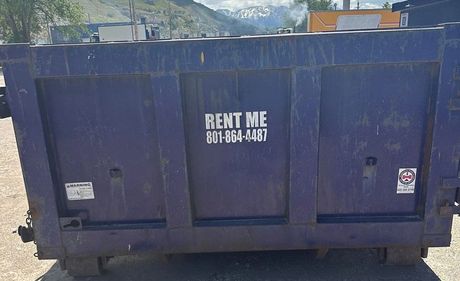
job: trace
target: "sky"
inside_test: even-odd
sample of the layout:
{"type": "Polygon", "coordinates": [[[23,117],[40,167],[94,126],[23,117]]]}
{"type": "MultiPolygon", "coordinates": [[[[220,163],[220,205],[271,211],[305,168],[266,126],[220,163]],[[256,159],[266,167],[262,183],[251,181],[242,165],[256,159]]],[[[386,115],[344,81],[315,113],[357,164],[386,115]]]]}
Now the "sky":
{"type": "MultiPolygon", "coordinates": [[[[213,9],[226,9],[235,10],[249,7],[253,6],[266,5],[273,5],[277,6],[281,5],[290,6],[288,5],[294,1],[292,0],[195,0],[195,2],[199,2],[213,9]]],[[[383,3],[387,1],[391,3],[402,1],[402,0],[397,1],[379,0],[360,0],[360,8],[380,8],[383,3]]],[[[356,7],[357,0],[351,0],[351,7],[354,8],[356,7]]],[[[338,8],[342,8],[342,0],[333,0],[338,3],[338,8]]]]}

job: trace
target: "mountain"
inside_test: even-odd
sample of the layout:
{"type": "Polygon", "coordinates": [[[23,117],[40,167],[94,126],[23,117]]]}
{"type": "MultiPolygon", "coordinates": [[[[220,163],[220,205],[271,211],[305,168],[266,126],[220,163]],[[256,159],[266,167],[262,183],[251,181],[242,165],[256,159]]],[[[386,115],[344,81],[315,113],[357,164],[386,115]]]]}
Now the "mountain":
{"type": "MultiPolygon", "coordinates": [[[[158,24],[162,38],[169,38],[170,26],[171,26],[173,38],[177,38],[186,33],[192,37],[205,33],[211,36],[221,33],[226,33],[232,35],[250,35],[257,34],[261,32],[260,28],[232,17],[218,13],[204,5],[190,0],[135,0],[137,18],[145,17],[147,22],[158,24]]],[[[88,21],[93,23],[100,22],[112,22],[129,21],[129,10],[127,0],[73,0],[81,4],[88,16],[88,21]]]]}
{"type": "Polygon", "coordinates": [[[240,20],[246,23],[257,26],[264,29],[272,29],[282,27],[286,16],[289,10],[289,8],[285,6],[278,6],[269,5],[265,6],[257,6],[241,9],[236,11],[232,11],[227,9],[220,9],[216,11],[223,15],[235,18],[240,20]]]}
{"type": "Polygon", "coordinates": [[[236,17],[236,12],[234,12],[228,9],[218,9],[215,11],[226,16],[232,17],[236,17]]]}

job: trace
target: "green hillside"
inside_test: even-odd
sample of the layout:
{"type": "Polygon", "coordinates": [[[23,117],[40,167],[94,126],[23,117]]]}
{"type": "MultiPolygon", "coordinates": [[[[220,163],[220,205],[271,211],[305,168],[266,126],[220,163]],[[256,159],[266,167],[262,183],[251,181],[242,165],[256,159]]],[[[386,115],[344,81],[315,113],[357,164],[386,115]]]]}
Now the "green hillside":
{"type": "MultiPolygon", "coordinates": [[[[173,37],[179,38],[180,34],[187,33],[193,36],[202,33],[208,33],[228,32],[232,35],[250,35],[259,33],[260,31],[257,27],[243,23],[236,19],[221,14],[203,5],[190,0],[136,0],[136,4],[137,18],[146,17],[148,22],[158,24],[162,37],[169,37],[170,24],[172,28],[173,37]]],[[[84,7],[85,11],[88,15],[88,21],[94,22],[108,22],[129,21],[129,17],[128,0],[74,0],[84,7]]]]}

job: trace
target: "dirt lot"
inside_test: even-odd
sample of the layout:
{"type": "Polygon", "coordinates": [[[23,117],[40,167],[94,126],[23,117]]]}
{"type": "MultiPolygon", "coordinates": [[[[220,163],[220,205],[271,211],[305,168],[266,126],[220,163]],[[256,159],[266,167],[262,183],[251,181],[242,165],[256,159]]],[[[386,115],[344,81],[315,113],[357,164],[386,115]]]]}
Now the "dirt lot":
{"type": "MultiPolygon", "coordinates": [[[[332,250],[324,260],[315,260],[313,253],[304,251],[294,252],[247,253],[217,254],[178,255],[169,260],[158,256],[125,257],[112,260],[108,267],[108,272],[101,278],[88,278],[83,280],[140,280],[194,280],[198,281],[213,280],[217,281],[248,280],[389,280],[460,280],[460,219],[456,217],[453,233],[453,243],[451,248],[431,249],[429,258],[415,267],[389,267],[378,265],[375,253],[370,250],[332,250]]],[[[12,233],[19,224],[23,224],[25,219],[24,213],[28,208],[12,126],[11,119],[0,120],[0,212],[0,280],[17,281],[32,281],[44,274],[42,280],[50,281],[65,280],[73,280],[60,270],[54,261],[38,261],[33,256],[35,249],[33,244],[23,244],[17,235],[12,233]]]]}

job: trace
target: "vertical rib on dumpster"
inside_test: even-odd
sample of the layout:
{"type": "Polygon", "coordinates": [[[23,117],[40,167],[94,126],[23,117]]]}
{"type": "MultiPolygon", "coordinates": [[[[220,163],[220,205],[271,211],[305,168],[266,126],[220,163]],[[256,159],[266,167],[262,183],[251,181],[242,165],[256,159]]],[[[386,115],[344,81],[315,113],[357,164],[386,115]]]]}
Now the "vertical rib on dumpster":
{"type": "Polygon", "coordinates": [[[424,246],[440,245],[449,246],[451,238],[452,215],[446,216],[441,216],[440,211],[441,205],[449,204],[453,204],[456,194],[456,189],[442,189],[442,178],[457,178],[460,159],[460,111],[450,108],[451,104],[460,98],[460,78],[456,74],[460,66],[460,24],[449,24],[445,25],[444,34],[446,42],[442,51],[442,62],[439,80],[438,100],[436,109],[435,124],[435,128],[433,134],[433,140],[431,158],[431,167],[428,179],[428,189],[426,197],[425,216],[426,221],[425,228],[424,246]]]}
{"type": "Polygon", "coordinates": [[[10,106],[14,122],[15,131],[28,198],[33,221],[35,238],[37,242],[39,258],[59,258],[62,254],[61,242],[56,201],[45,141],[44,131],[41,118],[36,89],[31,71],[31,67],[29,59],[29,45],[17,45],[6,48],[5,74],[8,92],[8,102],[10,106]]]}
{"type": "Polygon", "coordinates": [[[177,76],[166,75],[152,78],[152,86],[154,90],[156,111],[158,115],[158,131],[160,151],[160,158],[162,169],[166,201],[166,216],[168,228],[187,227],[192,226],[192,220],[185,154],[185,142],[181,101],[177,76]]]}
{"type": "Polygon", "coordinates": [[[316,223],[317,213],[317,190],[319,130],[319,118],[321,87],[321,67],[311,67],[309,68],[296,71],[293,86],[293,95],[291,105],[291,157],[290,195],[289,222],[293,224],[306,223],[316,223]]]}

